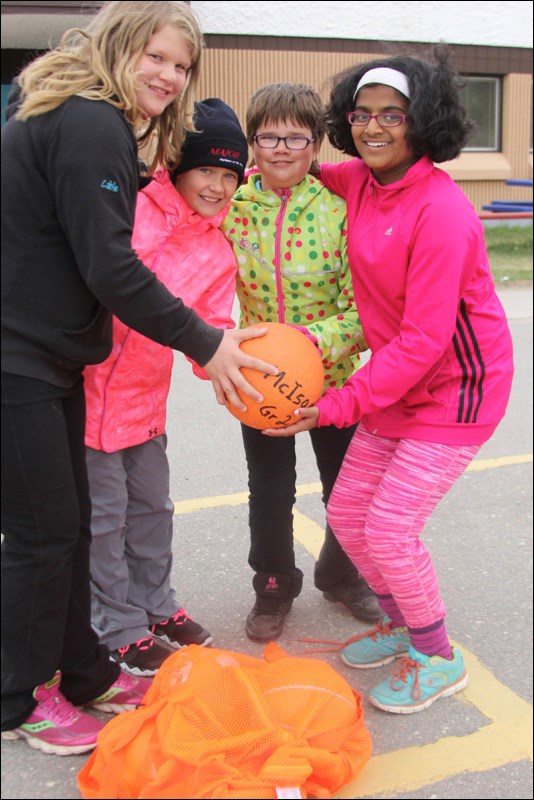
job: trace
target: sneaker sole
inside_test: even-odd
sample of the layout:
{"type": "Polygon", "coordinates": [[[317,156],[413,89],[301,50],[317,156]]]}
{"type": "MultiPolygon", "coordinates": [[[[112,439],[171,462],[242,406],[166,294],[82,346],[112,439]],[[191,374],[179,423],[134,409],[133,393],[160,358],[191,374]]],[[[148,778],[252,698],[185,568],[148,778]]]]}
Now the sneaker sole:
{"type": "Polygon", "coordinates": [[[256,643],[264,643],[276,640],[280,637],[283,631],[277,632],[269,636],[259,635],[252,633],[247,630],[245,630],[246,635],[248,639],[256,643]]]}
{"type": "Polygon", "coordinates": [[[136,677],[145,677],[150,678],[155,676],[159,668],[147,669],[143,670],[137,667],[133,667],[122,661],[117,660],[112,656],[110,656],[110,659],[119,665],[122,670],[126,673],[132,675],[136,677]]]}
{"type": "Polygon", "coordinates": [[[118,714],[127,711],[134,710],[139,707],[140,704],[122,703],[105,702],[103,703],[89,703],[85,706],[95,710],[107,713],[118,714]]]}
{"type": "Polygon", "coordinates": [[[132,667],[121,662],[120,665],[121,669],[128,674],[132,675],[136,677],[145,677],[149,678],[154,677],[157,673],[159,667],[151,669],[143,669],[136,667],[132,667]]]}
{"type": "MultiPolygon", "coordinates": [[[[246,622],[245,627],[245,632],[248,639],[257,643],[264,643],[276,640],[282,635],[287,618],[290,612],[288,612],[281,621],[281,622],[278,628],[274,629],[269,633],[256,632],[250,627],[248,619],[246,622]]],[[[259,617],[254,617],[258,619],[263,615],[259,615],[259,617]]]]}
{"type": "Polygon", "coordinates": [[[2,740],[12,740],[21,739],[27,742],[30,747],[41,751],[47,754],[52,754],[62,756],[76,755],[88,752],[92,750],[96,747],[97,742],[80,745],[71,746],[54,744],[25,734],[13,731],[2,732],[2,740]]]}
{"type": "Polygon", "coordinates": [[[160,635],[153,633],[152,635],[159,641],[163,642],[169,645],[174,650],[178,650],[193,644],[200,646],[210,646],[213,640],[212,636],[207,637],[204,641],[193,641],[183,644],[170,639],[167,635],[160,635]]]}
{"type": "Polygon", "coordinates": [[[341,653],[341,658],[344,663],[348,666],[352,668],[359,669],[371,669],[383,666],[389,664],[397,658],[405,657],[409,651],[407,650],[397,654],[391,655],[384,658],[378,661],[367,663],[355,663],[351,662],[341,653]]]}
{"type": "Polygon", "coordinates": [[[425,700],[424,702],[408,706],[392,706],[380,703],[373,695],[369,695],[369,702],[374,706],[380,709],[391,713],[402,714],[410,714],[419,712],[427,708],[438,699],[450,696],[464,689],[467,685],[469,681],[468,673],[464,673],[464,675],[453,684],[446,687],[439,692],[425,700]]]}
{"type": "Polygon", "coordinates": [[[2,732],[1,736],[2,740],[10,741],[12,740],[16,740],[22,737],[17,733],[13,730],[9,731],[2,732]]]}

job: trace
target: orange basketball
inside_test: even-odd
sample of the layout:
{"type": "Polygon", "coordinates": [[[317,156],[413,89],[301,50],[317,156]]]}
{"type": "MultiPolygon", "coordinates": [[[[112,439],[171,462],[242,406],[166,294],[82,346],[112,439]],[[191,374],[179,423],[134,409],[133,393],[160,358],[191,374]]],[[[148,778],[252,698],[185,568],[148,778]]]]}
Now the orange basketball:
{"type": "Polygon", "coordinates": [[[298,421],[293,412],[298,408],[312,405],[321,397],[324,381],[324,372],[320,353],[310,339],[297,329],[282,323],[260,323],[251,327],[266,328],[267,332],[264,336],[242,342],[240,346],[243,351],[278,367],[280,374],[272,376],[250,368],[242,368],[242,373],[250,384],[262,394],[264,399],[262,403],[257,403],[238,389],[239,396],[247,406],[247,410],[242,412],[230,404],[228,408],[231,414],[246,425],[258,429],[284,427],[298,421]]]}

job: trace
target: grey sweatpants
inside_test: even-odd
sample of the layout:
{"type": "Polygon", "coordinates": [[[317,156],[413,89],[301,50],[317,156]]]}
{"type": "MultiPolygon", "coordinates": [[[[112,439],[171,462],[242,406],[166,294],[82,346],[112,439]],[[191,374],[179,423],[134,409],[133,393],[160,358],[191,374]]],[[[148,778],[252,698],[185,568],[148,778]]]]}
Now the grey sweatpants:
{"type": "Polygon", "coordinates": [[[90,554],[92,625],[102,641],[112,650],[131,644],[149,635],[148,626],[168,618],[178,610],[179,606],[170,583],[172,561],[173,503],[169,496],[169,467],[166,451],[167,437],[163,434],[142,444],[112,453],[85,448],[92,507],[91,525],[92,539],[90,554]]]}

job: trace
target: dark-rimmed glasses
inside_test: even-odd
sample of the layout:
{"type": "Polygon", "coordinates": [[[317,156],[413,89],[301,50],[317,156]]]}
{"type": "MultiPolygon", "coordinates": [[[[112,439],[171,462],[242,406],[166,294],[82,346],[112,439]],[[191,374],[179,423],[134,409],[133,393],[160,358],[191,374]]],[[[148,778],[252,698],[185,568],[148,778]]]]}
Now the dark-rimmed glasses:
{"type": "Polygon", "coordinates": [[[300,135],[296,135],[284,137],[268,134],[255,135],[253,140],[260,148],[273,149],[277,147],[280,141],[283,141],[286,147],[291,150],[303,150],[307,148],[309,144],[313,143],[315,140],[300,135]]]}
{"type": "Polygon", "coordinates": [[[361,111],[352,111],[344,115],[351,126],[364,126],[368,125],[371,119],[375,119],[377,123],[380,127],[396,127],[404,123],[407,118],[406,114],[394,112],[384,112],[374,115],[361,111]]]}

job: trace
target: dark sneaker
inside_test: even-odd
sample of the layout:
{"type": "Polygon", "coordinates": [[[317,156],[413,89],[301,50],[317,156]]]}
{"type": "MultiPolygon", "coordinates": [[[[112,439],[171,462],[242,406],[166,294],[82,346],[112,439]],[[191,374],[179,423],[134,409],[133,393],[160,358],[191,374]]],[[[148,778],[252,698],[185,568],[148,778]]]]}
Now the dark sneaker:
{"type": "MultiPolygon", "coordinates": [[[[103,693],[85,705],[100,711],[117,714],[129,710],[133,710],[142,704],[145,695],[152,683],[151,679],[128,675],[122,669],[120,674],[116,681],[103,693]]],[[[172,654],[168,651],[167,655],[172,654]]]]}
{"type": "Polygon", "coordinates": [[[126,672],[139,677],[147,677],[154,676],[161,665],[168,656],[172,654],[172,649],[157,641],[154,637],[150,636],[116,650],[110,650],[111,657],[120,664],[121,668],[126,672]]]}
{"type": "Polygon", "coordinates": [[[192,620],[182,607],[171,617],[149,627],[154,636],[159,638],[176,648],[180,648],[192,644],[203,646],[208,646],[212,641],[212,635],[200,625],[192,620]]]}
{"type": "Polygon", "coordinates": [[[23,738],[32,747],[48,754],[69,755],[84,753],[95,748],[98,734],[106,724],[76,709],[60,692],[61,672],[57,670],[54,677],[34,690],[33,695],[38,704],[24,723],[14,730],[2,732],[2,738],[8,740],[23,738]]]}
{"type": "Polygon", "coordinates": [[[357,620],[369,623],[376,623],[384,614],[379,605],[375,595],[363,578],[360,578],[355,584],[347,585],[340,584],[333,587],[328,591],[323,592],[323,596],[330,601],[339,603],[348,609],[357,620]]]}
{"type": "Polygon", "coordinates": [[[258,596],[254,605],[246,620],[245,630],[247,637],[253,641],[260,642],[270,641],[279,637],[283,630],[285,620],[292,607],[293,599],[268,598],[258,596]]]}

